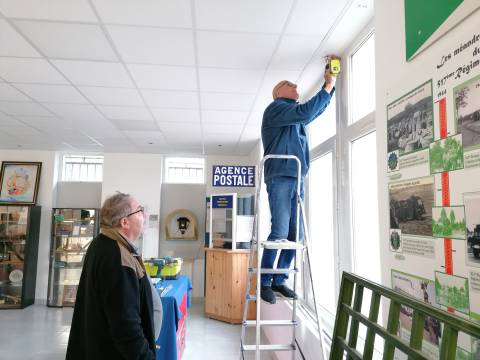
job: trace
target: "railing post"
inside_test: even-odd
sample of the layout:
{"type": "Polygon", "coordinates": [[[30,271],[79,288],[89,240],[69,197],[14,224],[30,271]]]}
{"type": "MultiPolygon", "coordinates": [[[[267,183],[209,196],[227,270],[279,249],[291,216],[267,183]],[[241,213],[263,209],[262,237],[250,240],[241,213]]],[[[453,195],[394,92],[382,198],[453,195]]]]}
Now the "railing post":
{"type": "Polygon", "coordinates": [[[344,273],[342,279],[338,303],[337,308],[337,312],[334,331],[332,339],[332,349],[330,355],[330,360],[343,360],[343,350],[340,345],[336,345],[337,339],[338,338],[346,339],[347,329],[348,329],[349,315],[343,308],[344,303],[349,306],[351,305],[352,301],[354,286],[354,282],[346,278],[344,273]]]}
{"type": "MultiPolygon", "coordinates": [[[[358,335],[359,324],[358,320],[352,318],[350,329],[349,337],[348,346],[352,348],[356,348],[358,335]]],[[[355,288],[355,292],[353,308],[355,311],[360,312],[362,307],[364,289],[362,285],[356,284],[355,288]]],[[[353,357],[348,357],[349,360],[353,357]]]]}
{"type": "MultiPolygon", "coordinates": [[[[368,360],[373,358],[374,345],[375,339],[375,331],[369,327],[367,331],[366,339],[364,349],[363,355],[363,359],[368,360]]],[[[379,293],[372,291],[372,295],[369,314],[369,320],[376,323],[378,319],[379,310],[381,297],[379,293]]]]}
{"type": "MultiPolygon", "coordinates": [[[[387,331],[391,334],[397,334],[399,325],[399,321],[401,304],[391,299],[390,305],[387,326],[387,331]]],[[[393,360],[394,358],[395,348],[392,344],[387,341],[385,341],[383,357],[383,360],[393,360]]]]}

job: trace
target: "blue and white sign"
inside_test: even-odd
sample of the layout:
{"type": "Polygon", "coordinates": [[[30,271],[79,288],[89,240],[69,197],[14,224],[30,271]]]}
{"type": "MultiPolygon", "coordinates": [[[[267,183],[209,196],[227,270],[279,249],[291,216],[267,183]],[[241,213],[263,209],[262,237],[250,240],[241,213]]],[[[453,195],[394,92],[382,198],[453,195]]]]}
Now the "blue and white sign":
{"type": "Polygon", "coordinates": [[[218,196],[212,196],[212,208],[216,209],[220,208],[228,209],[232,209],[233,207],[233,196],[231,195],[222,195],[218,196]]]}
{"type": "Polygon", "coordinates": [[[232,187],[255,187],[255,166],[241,166],[219,165],[213,165],[213,186],[232,187]]]}

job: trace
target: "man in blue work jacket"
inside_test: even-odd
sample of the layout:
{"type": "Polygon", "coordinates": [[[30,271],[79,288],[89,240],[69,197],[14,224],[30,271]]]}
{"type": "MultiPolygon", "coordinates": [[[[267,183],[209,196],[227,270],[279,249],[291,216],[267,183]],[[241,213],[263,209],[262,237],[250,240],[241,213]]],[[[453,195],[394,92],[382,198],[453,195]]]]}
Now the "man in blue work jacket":
{"type": "MultiPolygon", "coordinates": [[[[294,155],[298,157],[301,163],[301,197],[304,198],[304,177],[308,174],[309,164],[309,151],[306,126],[321,114],[329,104],[335,88],[336,77],[327,69],[324,75],[325,83],[321,90],[309,100],[302,104],[297,102],[299,95],[297,91],[297,85],[286,80],[281,81],[275,86],[272,93],[274,101],[267,107],[264,113],[262,125],[262,139],[264,150],[264,156],[271,154],[284,155],[294,155]]],[[[264,174],[271,214],[271,232],[267,240],[276,240],[287,239],[294,242],[296,238],[296,200],[297,178],[297,164],[296,160],[270,159],[264,163],[264,174]]],[[[276,301],[274,290],[289,298],[297,297],[294,291],[286,286],[288,274],[261,274],[261,299],[273,305],[276,301]]],[[[296,250],[282,249],[277,264],[277,269],[289,269],[296,250]]],[[[261,265],[262,268],[273,268],[277,253],[277,249],[264,249],[261,265]]],[[[299,239],[303,239],[303,227],[300,223],[299,239]]]]}

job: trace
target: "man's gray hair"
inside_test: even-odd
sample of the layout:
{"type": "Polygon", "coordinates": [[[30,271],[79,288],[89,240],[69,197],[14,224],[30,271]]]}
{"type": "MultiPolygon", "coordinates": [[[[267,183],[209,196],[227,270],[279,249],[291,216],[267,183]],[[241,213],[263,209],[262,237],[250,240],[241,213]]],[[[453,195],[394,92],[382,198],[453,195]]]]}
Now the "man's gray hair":
{"type": "Polygon", "coordinates": [[[100,222],[102,226],[119,227],[120,225],[120,220],[127,215],[132,212],[131,205],[132,196],[128,194],[122,193],[117,191],[117,193],[107,198],[104,202],[102,207],[100,211],[100,222]]]}

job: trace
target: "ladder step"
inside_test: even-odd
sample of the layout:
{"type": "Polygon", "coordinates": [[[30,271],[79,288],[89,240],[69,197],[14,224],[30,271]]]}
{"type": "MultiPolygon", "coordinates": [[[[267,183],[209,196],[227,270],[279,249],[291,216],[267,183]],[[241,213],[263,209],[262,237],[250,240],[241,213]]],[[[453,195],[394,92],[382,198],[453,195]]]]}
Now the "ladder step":
{"type": "MultiPolygon", "coordinates": [[[[290,269],[277,269],[261,268],[260,270],[261,274],[280,274],[293,273],[297,273],[300,271],[296,268],[290,269]]],[[[252,273],[255,273],[259,270],[256,268],[251,268],[251,267],[247,270],[252,273]]]]}
{"type": "MultiPolygon", "coordinates": [[[[270,344],[268,345],[259,345],[259,350],[264,351],[292,351],[296,350],[296,349],[295,345],[289,344],[270,344]]],[[[256,351],[256,345],[252,344],[254,345],[242,345],[242,350],[245,351],[256,351]]]]}
{"type": "Polygon", "coordinates": [[[289,249],[298,250],[302,250],[306,247],[303,244],[292,241],[288,241],[287,239],[281,239],[283,240],[269,241],[264,241],[260,242],[261,246],[267,249],[289,249]]]}
{"type": "MultiPolygon", "coordinates": [[[[260,320],[260,326],[297,326],[298,322],[294,320],[260,320]]],[[[253,327],[257,325],[257,321],[255,320],[247,320],[243,322],[243,325],[247,327],[253,327]]]]}

